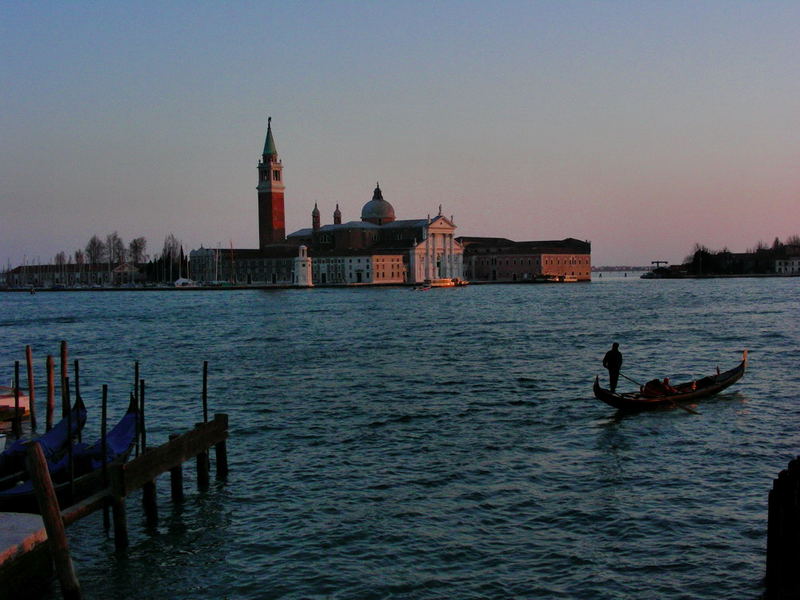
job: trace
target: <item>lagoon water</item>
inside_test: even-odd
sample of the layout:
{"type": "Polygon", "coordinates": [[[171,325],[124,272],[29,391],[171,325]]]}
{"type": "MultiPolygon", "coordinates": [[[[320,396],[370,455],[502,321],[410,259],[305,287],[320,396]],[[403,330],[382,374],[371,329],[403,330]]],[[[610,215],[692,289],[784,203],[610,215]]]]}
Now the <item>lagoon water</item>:
{"type": "MultiPolygon", "coordinates": [[[[185,467],[186,501],[179,507],[170,503],[168,475],[158,479],[160,525],[146,529],[138,493],[127,500],[131,548],[118,554],[96,515],[69,528],[76,571],[87,599],[315,599],[694,598],[757,598],[762,592],[770,480],[800,451],[800,327],[797,320],[800,279],[644,280],[606,275],[590,284],[477,286],[416,292],[405,289],[329,289],[278,291],[0,294],[0,376],[5,384],[30,343],[36,356],[39,398],[44,397],[44,359],[66,338],[72,359],[81,359],[81,391],[90,410],[89,438],[99,430],[100,386],[110,384],[112,419],[124,411],[137,359],[147,386],[148,445],[158,444],[202,419],[200,400],[202,362],[209,360],[210,411],[230,414],[229,480],[197,493],[192,462],[185,467]],[[640,381],[663,375],[678,381],[734,367],[746,347],[751,354],[745,379],[724,394],[697,405],[698,416],[679,410],[621,416],[592,397],[592,381],[611,342],[620,341],[626,375],[640,381]]],[[[46,599],[61,597],[56,583],[46,599]]]]}

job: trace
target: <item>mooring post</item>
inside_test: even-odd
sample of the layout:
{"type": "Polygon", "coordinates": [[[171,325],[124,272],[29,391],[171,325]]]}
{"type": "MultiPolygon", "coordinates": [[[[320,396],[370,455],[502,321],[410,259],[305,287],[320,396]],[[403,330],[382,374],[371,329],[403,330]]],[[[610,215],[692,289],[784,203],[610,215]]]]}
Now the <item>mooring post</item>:
{"type": "MultiPolygon", "coordinates": [[[[197,484],[198,490],[204,490],[208,488],[209,484],[209,470],[210,470],[208,450],[204,450],[196,455],[197,477],[197,484]]],[[[195,428],[200,427],[204,425],[204,423],[196,423],[195,428]]]]}
{"type": "MultiPolygon", "coordinates": [[[[183,485],[183,477],[182,464],[180,462],[170,470],[171,482],[171,496],[173,503],[179,503],[184,500],[183,485]]],[[[177,434],[169,434],[169,440],[172,441],[181,436],[177,434]]]]}
{"type": "Polygon", "coordinates": [[[14,435],[17,439],[21,437],[21,422],[19,388],[20,384],[19,377],[19,361],[15,361],[14,378],[14,398],[15,404],[14,411],[14,415],[12,419],[12,430],[14,435]]]}
{"type": "MultiPolygon", "coordinates": [[[[215,445],[216,463],[216,475],[218,479],[225,479],[228,474],[228,465],[226,440],[222,440],[215,445]]],[[[215,416],[215,421],[222,421],[224,424],[224,428],[227,432],[228,424],[228,418],[227,414],[216,413],[215,416]]]]}
{"type": "MultiPolygon", "coordinates": [[[[66,414],[67,432],[69,432],[67,445],[68,473],[69,484],[68,493],[68,504],[71,504],[74,498],[74,471],[73,448],[73,439],[72,435],[73,429],[72,416],[72,412],[70,409],[66,414]]],[[[69,379],[68,377],[63,380],[66,400],[67,404],[70,404],[69,391],[69,379]]]]}
{"type": "Polygon", "coordinates": [[[35,390],[34,377],[33,362],[32,349],[30,345],[26,345],[27,376],[28,384],[28,393],[31,428],[34,432],[37,428],[36,414],[35,407],[35,390]]]}
{"type": "Polygon", "coordinates": [[[55,405],[55,391],[54,368],[54,360],[52,355],[48,355],[46,360],[47,382],[47,395],[46,418],[46,431],[51,431],[53,424],[53,417],[55,405]]]}
{"type": "Polygon", "coordinates": [[[143,484],[142,489],[142,504],[146,519],[146,523],[148,527],[156,527],[158,523],[158,511],[156,491],[156,482],[152,480],[143,484]]]}
{"type": "Polygon", "coordinates": [[[112,512],[113,518],[115,548],[119,550],[125,549],[129,546],[129,542],[125,501],[125,497],[114,494],[111,499],[112,512]]]}
{"type": "MultiPolygon", "coordinates": [[[[74,359],[74,372],[75,378],[74,382],[76,402],[81,396],[80,393],[80,374],[79,363],[78,359],[74,359]]],[[[82,442],[82,429],[78,428],[77,436],[78,442],[82,442]]]]}
{"type": "Polygon", "coordinates": [[[117,464],[109,468],[110,492],[110,501],[112,512],[115,548],[118,550],[123,550],[129,546],[129,542],[127,522],[127,515],[125,501],[126,496],[125,479],[122,465],[117,464]]]}
{"type": "Polygon", "coordinates": [[[43,451],[39,442],[33,442],[28,451],[28,469],[31,474],[38,505],[47,534],[49,545],[61,586],[63,597],[67,600],[80,600],[82,595],[69,552],[67,537],[58,502],[43,451]]]}
{"type": "Polygon", "coordinates": [[[768,496],[767,552],[766,557],[766,575],[765,580],[767,591],[766,598],[797,598],[800,594],[800,583],[796,576],[798,560],[800,556],[800,499],[797,495],[800,491],[800,457],[789,462],[788,470],[782,470],[773,482],[773,487],[768,496]]]}
{"type": "Polygon", "coordinates": [[[138,402],[139,396],[139,362],[135,360],[134,367],[134,396],[138,402]]]}
{"type": "MultiPolygon", "coordinates": [[[[139,367],[139,362],[135,360],[134,367],[134,397],[136,401],[137,407],[140,406],[140,390],[139,367]]],[[[140,453],[140,438],[141,430],[140,424],[136,426],[139,427],[139,435],[136,436],[135,449],[135,456],[138,457],[140,453]]]]}
{"type": "Polygon", "coordinates": [[[203,376],[202,393],[203,415],[203,421],[208,422],[207,390],[208,372],[208,361],[204,361],[203,366],[203,376]]]}
{"type": "Polygon", "coordinates": [[[65,382],[68,377],[68,353],[67,342],[62,340],[60,345],[61,371],[62,401],[62,418],[66,417],[67,413],[71,410],[68,401],[68,391],[64,389],[66,388],[65,382]]]}
{"type": "MultiPolygon", "coordinates": [[[[103,487],[107,489],[109,485],[107,457],[107,411],[108,389],[107,384],[103,384],[102,389],[101,420],[101,450],[103,458],[102,467],[102,475],[103,487]]],[[[108,502],[104,502],[103,509],[103,521],[104,529],[107,533],[110,527],[109,512],[109,507],[108,502]]]]}
{"type": "Polygon", "coordinates": [[[146,450],[146,433],[145,410],[145,382],[142,378],[139,385],[139,437],[141,444],[141,452],[143,455],[146,450]]]}

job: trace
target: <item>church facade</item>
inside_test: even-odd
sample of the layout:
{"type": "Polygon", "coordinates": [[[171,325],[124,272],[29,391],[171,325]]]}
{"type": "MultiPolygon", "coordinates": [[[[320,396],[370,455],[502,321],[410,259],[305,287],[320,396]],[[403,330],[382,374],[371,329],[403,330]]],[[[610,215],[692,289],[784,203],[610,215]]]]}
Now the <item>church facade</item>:
{"type": "Polygon", "coordinates": [[[421,219],[397,220],[393,206],[385,199],[379,185],[374,189],[373,196],[362,208],[360,221],[343,222],[338,203],[333,214],[333,223],[322,225],[319,210],[316,203],[311,213],[311,227],[285,235],[285,226],[283,165],[279,157],[271,128],[270,118],[263,152],[258,165],[258,203],[259,249],[213,249],[201,248],[190,253],[192,275],[196,281],[283,287],[299,287],[349,285],[393,285],[456,280],[463,278],[463,246],[456,240],[454,219],[444,217],[440,206],[438,215],[421,219]]]}

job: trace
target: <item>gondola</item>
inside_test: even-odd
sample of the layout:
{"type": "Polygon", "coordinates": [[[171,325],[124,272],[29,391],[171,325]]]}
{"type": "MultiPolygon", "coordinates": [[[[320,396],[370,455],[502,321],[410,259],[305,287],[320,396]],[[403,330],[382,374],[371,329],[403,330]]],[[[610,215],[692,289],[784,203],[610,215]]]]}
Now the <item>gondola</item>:
{"type": "MultiPolygon", "coordinates": [[[[58,461],[48,465],[58,499],[62,507],[79,501],[98,491],[101,487],[102,468],[104,464],[109,465],[125,462],[130,454],[137,439],[139,415],[135,398],[131,396],[128,410],[120,420],[106,435],[105,450],[105,461],[103,455],[103,440],[98,440],[94,445],[76,444],[72,450],[72,480],[70,480],[69,453],[58,461]]],[[[29,480],[0,492],[0,511],[11,512],[38,513],[38,506],[33,487],[33,483],[29,480]]]]}
{"type": "Polygon", "coordinates": [[[596,398],[615,408],[625,411],[639,411],[662,408],[673,408],[684,402],[697,400],[715,395],[738,381],[744,375],[747,362],[747,352],[745,349],[741,362],[735,368],[700,379],[673,386],[674,392],[653,392],[645,388],[633,393],[613,393],[609,390],[601,387],[599,381],[599,375],[595,380],[593,389],[596,398]]]}
{"type": "MultiPolygon", "coordinates": [[[[87,411],[82,399],[78,397],[73,406],[69,418],[64,418],[47,432],[35,439],[41,444],[46,459],[50,462],[58,461],[66,450],[68,442],[81,431],[85,424],[87,416],[87,411]],[[68,430],[72,430],[69,436],[68,430]]],[[[19,439],[14,442],[0,454],[0,490],[8,488],[23,479],[27,478],[26,467],[26,456],[31,439],[19,439]]]]}

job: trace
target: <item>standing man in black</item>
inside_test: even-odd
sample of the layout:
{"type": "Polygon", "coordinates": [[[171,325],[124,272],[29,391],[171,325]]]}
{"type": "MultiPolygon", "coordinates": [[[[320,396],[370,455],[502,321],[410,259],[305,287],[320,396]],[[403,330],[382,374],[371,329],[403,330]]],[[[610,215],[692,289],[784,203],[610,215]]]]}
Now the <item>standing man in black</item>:
{"type": "Polygon", "coordinates": [[[615,392],[623,360],[622,353],[618,350],[619,344],[615,342],[612,346],[612,349],[605,354],[603,361],[603,366],[608,369],[609,374],[610,390],[613,394],[615,392]]]}

